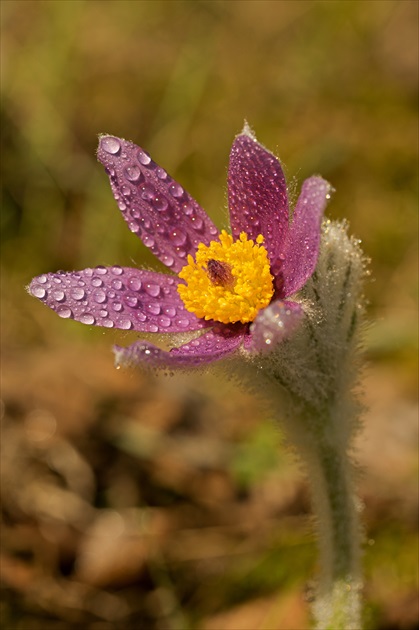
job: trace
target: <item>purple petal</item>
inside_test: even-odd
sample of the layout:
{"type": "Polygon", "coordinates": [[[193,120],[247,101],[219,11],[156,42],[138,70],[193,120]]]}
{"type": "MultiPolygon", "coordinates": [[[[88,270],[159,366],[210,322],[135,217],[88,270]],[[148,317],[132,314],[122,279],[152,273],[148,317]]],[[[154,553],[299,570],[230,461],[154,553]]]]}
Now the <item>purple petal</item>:
{"type": "Polygon", "coordinates": [[[288,227],[289,213],[285,178],[280,163],[276,157],[249,135],[243,133],[236,138],[231,149],[228,178],[228,195],[231,227],[233,235],[237,238],[243,230],[253,241],[260,233],[264,236],[271,263],[275,262],[280,252],[288,227]]]}
{"type": "Polygon", "coordinates": [[[117,365],[129,366],[147,364],[152,366],[172,368],[177,367],[191,368],[210,363],[224,358],[236,350],[242,342],[244,334],[244,326],[232,332],[228,326],[218,327],[189,342],[168,352],[161,349],[150,343],[143,341],[136,342],[126,348],[115,345],[114,349],[117,365]]]}
{"type": "Polygon", "coordinates": [[[100,138],[97,154],[99,161],[104,165],[109,176],[113,193],[119,208],[131,231],[141,238],[143,242],[164,264],[175,272],[179,272],[186,263],[187,254],[194,254],[200,242],[207,244],[217,237],[218,230],[197,202],[140,148],[128,141],[105,135],[100,138]]]}
{"type": "Polygon", "coordinates": [[[298,326],[304,313],[300,304],[290,301],[277,300],[260,312],[250,328],[251,336],[246,345],[249,351],[266,353],[272,351],[276,345],[292,334],[298,326]]]}
{"type": "Polygon", "coordinates": [[[177,290],[180,279],[165,274],[126,267],[99,267],[76,272],[62,272],[45,274],[34,278],[28,288],[29,294],[38,298],[63,318],[72,318],[82,323],[112,328],[129,329],[147,332],[179,332],[199,329],[211,325],[186,310],[177,290]]]}
{"type": "Polygon", "coordinates": [[[313,176],[305,181],[296,205],[292,222],[287,235],[282,252],[277,265],[281,268],[276,281],[279,297],[286,297],[293,294],[303,286],[315,270],[319,251],[321,224],[323,213],[331,192],[332,188],[328,182],[318,176],[313,176]]]}

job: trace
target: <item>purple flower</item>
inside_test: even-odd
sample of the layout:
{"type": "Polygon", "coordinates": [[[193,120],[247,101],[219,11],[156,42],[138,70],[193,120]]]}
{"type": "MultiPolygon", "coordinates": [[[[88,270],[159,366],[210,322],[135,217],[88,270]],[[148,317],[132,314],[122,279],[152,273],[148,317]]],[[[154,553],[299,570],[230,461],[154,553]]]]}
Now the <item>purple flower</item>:
{"type": "Polygon", "coordinates": [[[28,288],[29,293],[38,298],[63,318],[71,318],[86,324],[151,333],[197,333],[187,342],[166,352],[145,341],[138,341],[126,348],[115,347],[117,363],[143,363],[171,367],[192,367],[221,359],[240,349],[245,353],[270,351],[296,328],[303,314],[299,301],[287,299],[301,289],[315,269],[318,256],[322,215],[331,189],[329,184],[318,175],[305,180],[290,223],[286,184],[279,160],[256,141],[247,127],[236,138],[231,149],[228,176],[228,198],[232,236],[218,230],[197,202],[141,149],[132,143],[106,134],[100,138],[97,156],[108,174],[114,196],[127,225],[171,271],[167,274],[120,266],[88,268],[81,271],[49,273],[34,278],[28,288]]]}

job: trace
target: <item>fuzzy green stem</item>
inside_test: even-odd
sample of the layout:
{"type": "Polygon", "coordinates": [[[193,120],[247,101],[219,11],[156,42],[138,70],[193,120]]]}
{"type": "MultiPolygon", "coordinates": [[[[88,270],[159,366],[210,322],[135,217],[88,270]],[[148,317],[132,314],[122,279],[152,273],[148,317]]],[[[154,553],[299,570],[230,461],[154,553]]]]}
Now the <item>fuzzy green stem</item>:
{"type": "Polygon", "coordinates": [[[359,591],[360,578],[359,563],[359,526],[354,494],[352,487],[348,455],[329,443],[323,442],[317,445],[317,453],[310,459],[317,469],[315,474],[311,475],[314,508],[316,512],[319,536],[321,576],[315,606],[315,613],[319,630],[361,630],[359,591]]]}

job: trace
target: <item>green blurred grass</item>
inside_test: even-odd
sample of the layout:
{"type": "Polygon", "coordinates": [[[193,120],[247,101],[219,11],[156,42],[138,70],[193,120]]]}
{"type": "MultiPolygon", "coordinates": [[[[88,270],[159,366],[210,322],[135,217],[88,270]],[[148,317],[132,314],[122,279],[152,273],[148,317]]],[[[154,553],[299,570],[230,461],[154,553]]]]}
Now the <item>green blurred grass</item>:
{"type": "MultiPolygon", "coordinates": [[[[403,328],[409,327],[408,344],[412,342],[412,311],[417,290],[416,268],[417,190],[417,71],[416,2],[379,1],[375,2],[159,2],[89,2],[85,1],[35,2],[23,0],[2,3],[2,108],[4,197],[2,217],[3,261],[7,271],[7,284],[18,301],[28,309],[40,308],[20,294],[21,285],[37,273],[60,268],[69,269],[102,263],[142,264],[160,266],[122,223],[101,166],[94,159],[98,132],[108,132],[132,139],[144,147],[191,191],[218,223],[226,225],[226,169],[231,141],[247,118],[262,142],[279,154],[296,195],[303,178],[317,171],[330,180],[337,191],[327,213],[334,218],[347,217],[371,258],[374,282],[368,285],[368,295],[375,313],[390,308],[393,327],[401,317],[403,328]]],[[[387,352],[390,337],[383,335],[387,352]]]]}

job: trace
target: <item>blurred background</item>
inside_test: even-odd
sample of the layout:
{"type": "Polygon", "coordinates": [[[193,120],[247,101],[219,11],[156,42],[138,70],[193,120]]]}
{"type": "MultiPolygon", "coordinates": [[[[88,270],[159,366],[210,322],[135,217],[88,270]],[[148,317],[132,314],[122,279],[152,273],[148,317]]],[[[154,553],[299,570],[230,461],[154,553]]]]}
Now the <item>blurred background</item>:
{"type": "Polygon", "coordinates": [[[281,157],[294,199],[304,177],[319,172],[337,189],[327,211],[329,218],[346,218],[371,260],[372,276],[366,287],[371,323],[366,338],[368,365],[364,378],[366,411],[355,454],[360,467],[359,490],[363,505],[366,628],[385,630],[417,628],[418,515],[417,400],[417,155],[418,4],[414,1],[86,1],[6,1],[2,2],[2,316],[2,496],[1,619],[4,630],[66,629],[77,625],[90,630],[142,629],[199,630],[301,630],[309,624],[308,608],[316,566],[316,551],[306,482],[293,455],[270,420],[250,396],[213,375],[161,377],[113,369],[112,343],[130,344],[138,335],[89,327],[59,318],[23,291],[32,277],[43,272],[113,263],[163,269],[125,225],[112,197],[107,176],[94,156],[99,132],[120,135],[141,145],[193,195],[220,226],[226,227],[226,174],[231,143],[247,119],[261,142],[281,157]]]}

